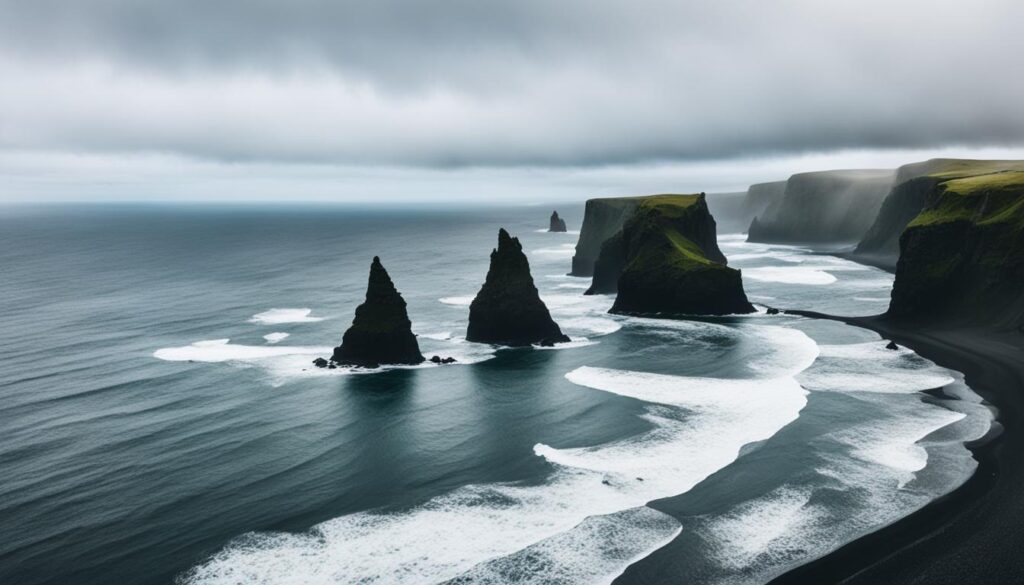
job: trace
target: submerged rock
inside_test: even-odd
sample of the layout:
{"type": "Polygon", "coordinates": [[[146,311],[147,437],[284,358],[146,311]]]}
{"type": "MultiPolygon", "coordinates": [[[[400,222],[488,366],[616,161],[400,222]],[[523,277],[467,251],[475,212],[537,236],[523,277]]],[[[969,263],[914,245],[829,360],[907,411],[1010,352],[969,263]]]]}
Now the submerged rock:
{"type": "Polygon", "coordinates": [[[342,344],[335,349],[331,360],[340,364],[364,367],[376,367],[382,364],[417,364],[424,361],[415,336],[412,332],[405,301],[395,287],[378,257],[374,257],[371,267],[365,301],[356,310],[352,325],[344,334],[342,344]]]}
{"type": "Polygon", "coordinates": [[[897,350],[900,348],[899,347],[895,342],[890,340],[888,344],[886,345],[886,349],[891,350],[897,350]]]}
{"type": "Polygon", "coordinates": [[[514,346],[526,346],[546,340],[553,342],[566,342],[570,340],[552,319],[546,306],[541,299],[531,275],[527,258],[518,239],[510,236],[506,230],[500,228],[497,248],[492,251],[489,268],[484,284],[470,305],[469,324],[466,337],[468,341],[514,346]]]}
{"type": "Polygon", "coordinates": [[[321,357],[319,357],[312,361],[312,364],[319,368],[324,368],[328,367],[329,361],[321,357]]]}
{"type": "Polygon", "coordinates": [[[550,220],[549,232],[566,232],[567,228],[564,219],[560,218],[557,211],[553,211],[550,220]]]}

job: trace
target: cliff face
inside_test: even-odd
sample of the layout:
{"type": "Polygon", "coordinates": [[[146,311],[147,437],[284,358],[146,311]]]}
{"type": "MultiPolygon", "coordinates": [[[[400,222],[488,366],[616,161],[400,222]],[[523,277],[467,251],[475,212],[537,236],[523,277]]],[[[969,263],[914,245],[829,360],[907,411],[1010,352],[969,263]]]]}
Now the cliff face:
{"type": "Polygon", "coordinates": [[[872,224],[893,182],[895,172],[887,170],[848,170],[804,173],[794,175],[788,180],[782,198],[771,202],[751,223],[748,240],[758,242],[770,242],[837,243],[858,241],[872,224]]]}
{"type": "Polygon", "coordinates": [[[603,243],[621,229],[623,225],[639,205],[641,198],[633,197],[613,198],[591,199],[586,202],[584,218],[572,263],[571,276],[592,276],[594,272],[594,264],[598,257],[603,243]]]}
{"type": "Polygon", "coordinates": [[[750,226],[754,219],[765,214],[768,209],[779,205],[785,193],[786,181],[776,181],[751,185],[748,189],[741,210],[744,232],[750,226]]]}
{"type": "Polygon", "coordinates": [[[900,238],[900,254],[888,317],[897,320],[910,322],[985,325],[1008,328],[1024,326],[1024,167],[1019,171],[1010,170],[959,178],[945,179],[940,175],[925,196],[923,209],[907,226],[900,238]]]}
{"type": "Polygon", "coordinates": [[[405,301],[396,289],[378,257],[374,257],[371,266],[365,302],[357,307],[352,325],[344,334],[342,344],[334,349],[332,360],[340,364],[367,367],[375,367],[382,364],[417,364],[424,361],[415,336],[412,332],[405,301]]]}
{"type": "Polygon", "coordinates": [[[564,219],[560,218],[557,211],[553,211],[553,212],[550,218],[549,227],[549,232],[566,232],[567,228],[564,219]]]}
{"type": "Polygon", "coordinates": [[[622,266],[617,281],[618,293],[611,313],[666,316],[683,315],[716,315],[754,312],[743,291],[740,272],[724,265],[725,258],[715,244],[715,223],[709,212],[704,195],[665,195],[644,198],[633,215],[618,234],[602,248],[602,267],[621,262],[622,266]]]}
{"type": "MultiPolygon", "coordinates": [[[[658,195],[638,198],[639,205],[633,216],[642,211],[649,215],[655,215],[664,229],[670,229],[680,234],[696,246],[702,256],[715,263],[725,265],[728,261],[717,245],[716,221],[709,211],[706,195],[697,196],[679,195],[658,195]]],[[[629,236],[636,237],[636,231],[627,232],[625,226],[631,225],[632,216],[620,230],[610,237],[602,244],[599,255],[594,264],[594,274],[591,286],[585,294],[609,294],[617,292],[619,278],[628,262],[629,236]]]]}
{"type": "Polygon", "coordinates": [[[490,265],[484,284],[470,306],[469,324],[466,339],[470,341],[512,346],[523,346],[539,343],[545,344],[570,341],[552,319],[535,286],[531,275],[527,258],[518,239],[511,236],[502,228],[499,232],[498,247],[491,252],[490,265]]]}
{"type": "Polygon", "coordinates": [[[982,161],[959,159],[932,159],[927,161],[905,165],[898,169],[893,188],[886,197],[874,222],[859,243],[854,253],[856,257],[890,269],[895,269],[899,255],[900,237],[907,226],[924,208],[927,196],[944,180],[1006,170],[1011,170],[1021,166],[1020,161],[982,161]]]}

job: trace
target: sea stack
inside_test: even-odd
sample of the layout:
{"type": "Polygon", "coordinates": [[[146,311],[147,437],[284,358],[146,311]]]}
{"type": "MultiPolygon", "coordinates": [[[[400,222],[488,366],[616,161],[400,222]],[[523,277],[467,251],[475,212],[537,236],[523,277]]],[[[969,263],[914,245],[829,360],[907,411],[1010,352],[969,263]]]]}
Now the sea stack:
{"type": "Polygon", "coordinates": [[[717,246],[715,221],[708,211],[705,195],[664,195],[645,197],[619,233],[603,244],[596,268],[591,293],[618,291],[611,313],[667,317],[687,315],[719,315],[755,312],[744,293],[740,271],[726,267],[726,259],[717,246]]]}
{"type": "Polygon", "coordinates": [[[352,325],[344,334],[342,344],[334,349],[332,361],[344,365],[367,367],[376,367],[383,364],[418,364],[424,361],[415,336],[412,332],[405,301],[397,290],[378,257],[374,257],[370,269],[368,286],[364,303],[357,307],[352,325]]]}
{"type": "Polygon", "coordinates": [[[499,229],[498,248],[492,250],[489,269],[484,283],[470,306],[469,324],[466,339],[470,341],[510,346],[525,346],[535,344],[548,345],[570,340],[552,319],[546,306],[540,298],[531,275],[527,258],[518,239],[511,237],[505,229],[499,229]]]}
{"type": "Polygon", "coordinates": [[[553,211],[553,212],[550,218],[550,223],[549,232],[566,232],[567,228],[564,219],[560,218],[557,211],[553,211]]]}

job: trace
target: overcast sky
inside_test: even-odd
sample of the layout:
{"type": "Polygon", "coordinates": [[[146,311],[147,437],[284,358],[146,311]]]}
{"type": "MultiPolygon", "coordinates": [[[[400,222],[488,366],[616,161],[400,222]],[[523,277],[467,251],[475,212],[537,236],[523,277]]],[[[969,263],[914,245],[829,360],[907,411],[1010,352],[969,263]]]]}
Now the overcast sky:
{"type": "Polygon", "coordinates": [[[26,199],[519,200],[571,199],[618,192],[732,190],[804,169],[893,165],[934,155],[1024,157],[1023,1],[1017,0],[903,0],[533,1],[164,0],[0,0],[0,200],[26,199]]]}

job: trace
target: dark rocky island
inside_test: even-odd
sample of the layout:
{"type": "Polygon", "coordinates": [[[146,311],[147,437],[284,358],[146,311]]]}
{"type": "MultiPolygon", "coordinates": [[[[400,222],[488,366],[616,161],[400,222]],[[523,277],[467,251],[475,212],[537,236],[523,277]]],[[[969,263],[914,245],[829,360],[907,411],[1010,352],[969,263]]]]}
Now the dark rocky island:
{"type": "Polygon", "coordinates": [[[424,358],[420,351],[407,314],[406,303],[394,285],[378,257],[374,257],[371,265],[365,302],[357,307],[352,325],[344,334],[342,344],[334,349],[331,361],[339,364],[363,367],[376,367],[383,364],[394,364],[411,365],[423,362],[424,358]]]}
{"type": "MultiPolygon", "coordinates": [[[[749,241],[783,243],[853,243],[858,241],[870,227],[893,183],[894,172],[890,170],[838,170],[795,174],[788,179],[781,199],[772,196],[773,188],[766,184],[764,200],[769,202],[752,221],[748,231],[749,241]]],[[[751,200],[750,207],[759,207],[761,203],[751,200]]]]}
{"type": "Polygon", "coordinates": [[[567,232],[567,227],[564,219],[560,218],[557,211],[553,211],[553,212],[550,218],[549,232],[567,232]]]}
{"type": "Polygon", "coordinates": [[[595,268],[594,282],[588,293],[619,292],[610,312],[622,314],[654,315],[717,315],[755,312],[743,290],[740,272],[726,266],[726,259],[717,246],[715,221],[708,211],[705,195],[662,195],[638,198],[636,209],[620,231],[605,242],[595,268]]]}
{"type": "Polygon", "coordinates": [[[510,236],[506,230],[500,228],[498,238],[498,247],[491,252],[489,269],[484,284],[470,305],[469,322],[466,339],[470,341],[511,346],[525,346],[535,344],[549,345],[570,340],[552,319],[546,306],[541,299],[531,275],[527,258],[518,239],[510,236]]]}

